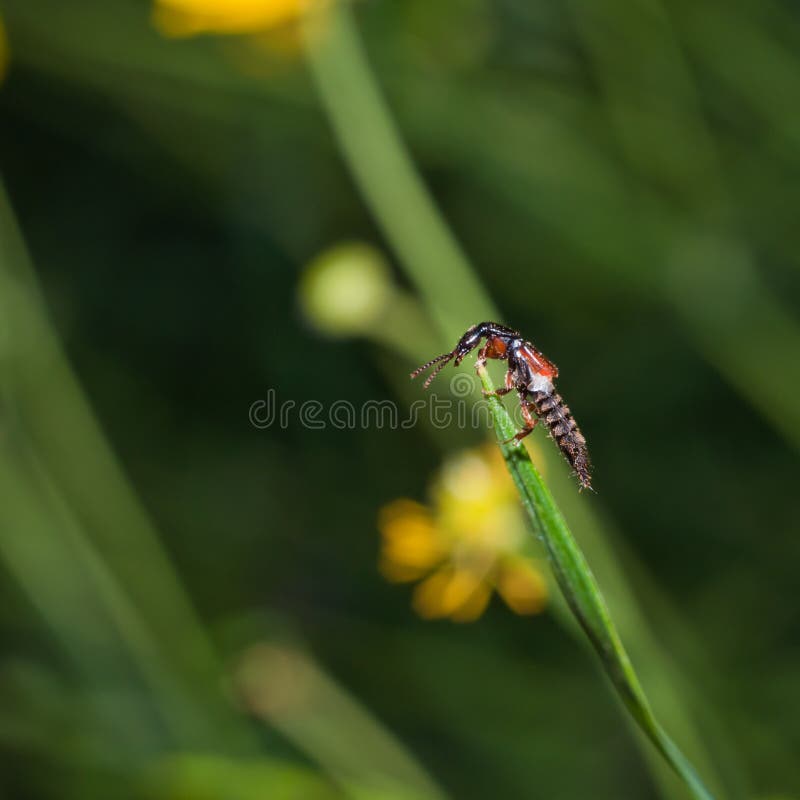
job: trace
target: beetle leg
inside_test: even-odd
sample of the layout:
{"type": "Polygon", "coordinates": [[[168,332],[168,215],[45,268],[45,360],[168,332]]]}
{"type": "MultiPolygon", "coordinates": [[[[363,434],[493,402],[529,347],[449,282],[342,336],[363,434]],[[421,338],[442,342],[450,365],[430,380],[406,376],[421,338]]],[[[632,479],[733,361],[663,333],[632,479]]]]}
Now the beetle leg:
{"type": "Polygon", "coordinates": [[[525,427],[514,436],[504,442],[506,445],[512,441],[519,442],[533,431],[539,420],[531,415],[530,405],[527,401],[525,394],[525,390],[519,390],[520,403],[525,427]]]}
{"type": "Polygon", "coordinates": [[[487,392],[486,390],[482,390],[483,397],[490,397],[494,396],[499,397],[506,395],[514,389],[512,370],[510,369],[506,371],[505,380],[505,384],[504,388],[498,389],[493,392],[487,392]]]}
{"type": "Polygon", "coordinates": [[[485,366],[487,361],[488,341],[478,352],[475,364],[475,368],[479,369],[485,366]]]}

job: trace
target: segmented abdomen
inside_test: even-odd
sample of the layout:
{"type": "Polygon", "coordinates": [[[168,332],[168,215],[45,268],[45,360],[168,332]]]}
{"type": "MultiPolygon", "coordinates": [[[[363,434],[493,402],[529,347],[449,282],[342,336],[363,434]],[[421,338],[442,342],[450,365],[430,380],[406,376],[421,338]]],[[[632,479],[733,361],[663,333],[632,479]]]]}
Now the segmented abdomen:
{"type": "Polygon", "coordinates": [[[554,389],[550,391],[537,390],[529,392],[537,415],[544,423],[567,460],[574,470],[583,488],[591,488],[591,465],[585,440],[562,397],[554,389]]]}

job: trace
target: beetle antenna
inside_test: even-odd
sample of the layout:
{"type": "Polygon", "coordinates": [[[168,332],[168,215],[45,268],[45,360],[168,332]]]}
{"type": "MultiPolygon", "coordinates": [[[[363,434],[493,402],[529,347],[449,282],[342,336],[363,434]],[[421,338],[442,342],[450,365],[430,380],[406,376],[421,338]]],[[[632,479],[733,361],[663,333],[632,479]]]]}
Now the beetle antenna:
{"type": "Polygon", "coordinates": [[[423,384],[423,389],[427,389],[428,387],[441,370],[448,364],[452,356],[449,357],[437,364],[426,379],[423,384]]]}
{"type": "Polygon", "coordinates": [[[411,379],[415,378],[427,369],[435,365],[437,365],[424,382],[423,388],[427,388],[430,383],[444,366],[454,357],[454,353],[452,352],[440,355],[423,365],[419,367],[410,374],[411,379]]]}

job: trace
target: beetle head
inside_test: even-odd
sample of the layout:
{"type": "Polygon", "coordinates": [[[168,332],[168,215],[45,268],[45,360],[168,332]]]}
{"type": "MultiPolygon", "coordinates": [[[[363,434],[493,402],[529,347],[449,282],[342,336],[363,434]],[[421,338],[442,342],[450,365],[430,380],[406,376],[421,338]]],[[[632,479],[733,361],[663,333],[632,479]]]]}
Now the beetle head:
{"type": "Polygon", "coordinates": [[[457,367],[466,355],[468,355],[474,348],[478,346],[484,334],[480,329],[481,325],[475,325],[468,329],[461,338],[451,354],[455,359],[454,363],[457,367]]]}
{"type": "Polygon", "coordinates": [[[466,331],[452,351],[438,356],[412,372],[410,376],[413,379],[430,367],[437,365],[423,383],[423,388],[427,388],[440,371],[452,360],[457,367],[466,355],[474,349],[480,342],[483,335],[480,325],[475,325],[466,331]]]}

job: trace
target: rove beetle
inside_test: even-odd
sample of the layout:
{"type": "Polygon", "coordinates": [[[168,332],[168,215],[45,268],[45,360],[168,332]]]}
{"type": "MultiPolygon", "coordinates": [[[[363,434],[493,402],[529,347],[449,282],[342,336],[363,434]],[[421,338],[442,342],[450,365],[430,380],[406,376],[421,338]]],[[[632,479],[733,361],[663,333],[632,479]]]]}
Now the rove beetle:
{"type": "Polygon", "coordinates": [[[472,326],[466,331],[452,351],[438,356],[411,373],[412,380],[431,366],[436,365],[423,384],[426,389],[439,372],[452,360],[456,367],[485,338],[486,342],[477,354],[476,369],[484,365],[487,359],[499,359],[508,361],[504,387],[494,393],[499,397],[516,389],[519,397],[525,427],[509,440],[518,442],[531,433],[540,418],[578,477],[582,489],[591,489],[591,466],[585,440],[562,397],[556,392],[553,381],[558,375],[558,368],[531,343],[523,339],[519,332],[494,322],[487,321],[472,326]]]}

